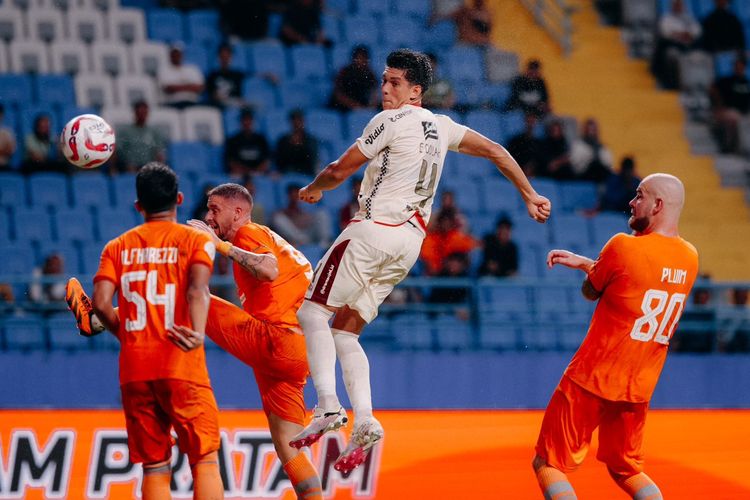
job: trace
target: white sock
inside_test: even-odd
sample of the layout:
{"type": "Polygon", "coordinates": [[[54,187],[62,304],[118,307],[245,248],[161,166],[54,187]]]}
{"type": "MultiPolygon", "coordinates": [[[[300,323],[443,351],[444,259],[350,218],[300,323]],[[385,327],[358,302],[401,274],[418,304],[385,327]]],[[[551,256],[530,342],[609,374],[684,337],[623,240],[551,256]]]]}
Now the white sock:
{"type": "Polygon", "coordinates": [[[306,300],[296,313],[304,334],[309,368],[318,399],[318,406],[327,411],[337,411],[341,406],[336,393],[335,365],[336,361],[336,349],[328,321],[334,314],[324,307],[310,301],[306,300]]]}
{"type": "Polygon", "coordinates": [[[338,358],[342,368],[343,379],[354,413],[355,422],[360,421],[364,418],[372,417],[372,405],[371,394],[369,361],[359,341],[359,335],[341,330],[332,329],[333,337],[338,358]]]}

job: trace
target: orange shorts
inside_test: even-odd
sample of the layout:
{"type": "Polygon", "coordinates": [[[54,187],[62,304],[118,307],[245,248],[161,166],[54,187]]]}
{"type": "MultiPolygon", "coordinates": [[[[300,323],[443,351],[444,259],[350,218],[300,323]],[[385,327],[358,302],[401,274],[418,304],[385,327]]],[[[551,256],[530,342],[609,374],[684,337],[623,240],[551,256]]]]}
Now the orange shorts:
{"type": "Polygon", "coordinates": [[[308,372],[305,342],[304,336],[289,329],[259,320],[233,304],[212,295],[206,329],[207,336],[225,350],[253,368],[260,393],[264,411],[267,415],[272,413],[287,421],[304,425],[306,414],[303,390],[308,372]]]}
{"type": "Polygon", "coordinates": [[[219,449],[220,441],[217,404],[211,387],[188,381],[172,379],[127,383],[121,387],[122,400],[126,421],[129,453],[131,462],[148,464],[161,462],[170,458],[173,441],[170,431],[173,427],[178,437],[177,442],[180,450],[187,455],[191,464],[197,462],[200,457],[219,449]]]}
{"type": "Polygon", "coordinates": [[[544,416],[540,433],[536,446],[536,453],[550,465],[564,472],[574,471],[582,462],[588,451],[593,431],[599,426],[599,448],[596,459],[606,464],[613,474],[629,476],[642,472],[643,468],[642,442],[648,403],[634,403],[605,400],[585,390],[564,375],[551,398],[544,416]]]}

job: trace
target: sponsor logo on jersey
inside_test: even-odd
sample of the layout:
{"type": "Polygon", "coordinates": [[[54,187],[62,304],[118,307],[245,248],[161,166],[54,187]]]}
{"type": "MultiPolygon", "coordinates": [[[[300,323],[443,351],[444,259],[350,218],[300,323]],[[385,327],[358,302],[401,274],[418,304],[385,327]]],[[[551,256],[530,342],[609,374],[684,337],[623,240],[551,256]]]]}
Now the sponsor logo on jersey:
{"type": "Polygon", "coordinates": [[[412,109],[409,109],[402,111],[392,117],[388,117],[391,122],[395,122],[404,117],[412,113],[412,109]]]}
{"type": "Polygon", "coordinates": [[[368,135],[367,140],[366,138],[365,143],[369,145],[373,144],[374,141],[384,130],[385,123],[381,123],[380,125],[376,127],[372,133],[368,135]]]}
{"type": "Polygon", "coordinates": [[[423,127],[425,140],[431,139],[438,140],[439,138],[437,128],[435,122],[429,121],[422,121],[422,125],[423,127]]]}

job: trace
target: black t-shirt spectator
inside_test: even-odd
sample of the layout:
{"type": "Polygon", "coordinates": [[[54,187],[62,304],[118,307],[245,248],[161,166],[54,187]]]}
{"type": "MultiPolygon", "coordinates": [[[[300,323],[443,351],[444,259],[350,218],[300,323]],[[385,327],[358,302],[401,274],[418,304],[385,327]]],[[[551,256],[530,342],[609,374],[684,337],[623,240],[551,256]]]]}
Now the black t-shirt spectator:
{"type": "Polygon", "coordinates": [[[321,32],[321,6],[319,0],[299,0],[290,5],[283,17],[280,38],[283,43],[287,45],[291,45],[301,43],[317,43],[321,32]]]}
{"type": "Polygon", "coordinates": [[[705,17],[702,23],[703,33],[702,44],[705,49],[710,52],[717,52],[735,50],[744,52],[745,48],[745,40],[743,28],[741,22],[733,13],[726,9],[721,9],[717,8],[705,17]]]}
{"type": "Polygon", "coordinates": [[[314,175],[318,156],[317,149],[318,145],[316,139],[305,132],[300,139],[295,139],[293,134],[288,134],[281,137],[277,143],[276,152],[276,165],[279,171],[283,173],[299,173],[309,175],[314,175]]]}
{"type": "Polygon", "coordinates": [[[241,132],[227,140],[225,147],[225,163],[228,167],[230,161],[234,161],[240,163],[250,171],[255,171],[265,161],[270,158],[270,149],[267,140],[263,135],[254,132],[249,135],[241,132]]]}
{"type": "Polygon", "coordinates": [[[719,79],[716,83],[716,87],[721,97],[723,105],[735,109],[745,115],[750,109],[750,81],[746,76],[732,75],[719,79]]]}
{"type": "Polygon", "coordinates": [[[350,109],[350,107],[336,100],[336,93],[341,93],[362,106],[369,106],[371,96],[378,83],[374,74],[369,67],[359,68],[355,64],[350,64],[340,70],[336,77],[334,87],[334,92],[331,101],[331,106],[338,109],[350,109]]]}
{"type": "Polygon", "coordinates": [[[513,157],[525,172],[533,174],[538,173],[541,167],[540,162],[540,158],[542,147],[541,141],[530,135],[524,132],[515,136],[508,141],[507,149],[513,157]]]}
{"type": "Polygon", "coordinates": [[[222,106],[222,102],[216,100],[217,95],[220,99],[234,98],[239,99],[241,96],[242,85],[244,74],[239,71],[231,69],[217,69],[209,74],[206,84],[206,88],[211,104],[219,106],[222,106]]]}
{"type": "Polygon", "coordinates": [[[511,84],[511,95],[507,107],[510,109],[520,109],[525,113],[541,117],[546,114],[546,106],[548,105],[549,97],[545,82],[542,78],[531,78],[525,75],[521,75],[514,78],[511,84]]]}
{"type": "Polygon", "coordinates": [[[499,240],[496,234],[490,234],[484,237],[484,254],[482,263],[478,273],[482,276],[492,276],[505,277],[514,274],[518,269],[518,250],[515,242],[509,241],[504,244],[499,240]]]}

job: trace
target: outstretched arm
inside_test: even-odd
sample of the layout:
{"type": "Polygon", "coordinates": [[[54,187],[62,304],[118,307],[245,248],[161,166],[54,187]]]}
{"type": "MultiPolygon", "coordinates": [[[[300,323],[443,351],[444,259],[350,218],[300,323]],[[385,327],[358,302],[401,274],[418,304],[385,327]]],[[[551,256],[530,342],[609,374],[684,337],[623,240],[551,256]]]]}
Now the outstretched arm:
{"type": "Polygon", "coordinates": [[[187,224],[196,229],[206,232],[213,238],[217,251],[238,263],[241,267],[249,272],[256,278],[261,281],[274,281],[278,276],[278,262],[275,256],[269,253],[258,254],[240,248],[220,239],[211,228],[205,222],[195,219],[187,220],[187,224]]]}
{"type": "Polygon", "coordinates": [[[357,144],[352,144],[341,157],[324,168],[316,177],[314,181],[300,190],[299,195],[300,200],[310,203],[317,203],[322,197],[322,192],[334,189],[341,184],[358,170],[368,159],[360,150],[357,144]]]}
{"type": "Polygon", "coordinates": [[[587,278],[584,280],[581,291],[584,297],[590,300],[595,301],[601,296],[601,292],[596,290],[588,278],[588,274],[591,270],[594,264],[593,260],[584,256],[579,255],[566,250],[554,249],[549,252],[547,258],[547,264],[550,269],[556,264],[560,264],[573,269],[579,269],[587,274],[587,278]]]}
{"type": "Polygon", "coordinates": [[[504,147],[497,143],[470,129],[465,134],[459,146],[459,152],[470,155],[487,158],[499,169],[501,173],[513,183],[520,193],[527,207],[529,215],[535,220],[542,223],[549,218],[551,211],[551,204],[549,200],[536,192],[516,161],[504,147]]]}

